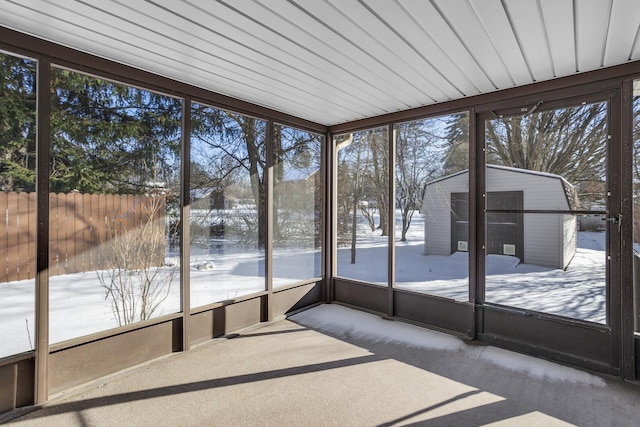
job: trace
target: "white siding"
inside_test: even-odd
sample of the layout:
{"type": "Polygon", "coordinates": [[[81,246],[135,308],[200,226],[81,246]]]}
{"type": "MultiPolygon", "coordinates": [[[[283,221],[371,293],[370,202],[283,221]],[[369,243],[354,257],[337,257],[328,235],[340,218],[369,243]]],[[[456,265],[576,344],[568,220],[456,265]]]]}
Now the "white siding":
{"type": "MultiPolygon", "coordinates": [[[[524,214],[524,262],[558,268],[565,268],[575,252],[576,233],[574,216],[558,214],[524,214]]],[[[487,192],[508,191],[523,191],[523,209],[528,210],[561,210],[565,211],[570,209],[561,179],[555,176],[497,167],[487,167],[487,192]]],[[[450,207],[451,193],[468,192],[468,171],[435,182],[427,186],[423,203],[422,211],[425,215],[425,255],[446,255],[451,253],[451,216],[450,207]]]]}
{"type": "Polygon", "coordinates": [[[564,239],[564,255],[563,264],[561,268],[566,268],[569,264],[573,258],[576,252],[577,246],[577,220],[575,215],[564,215],[564,227],[563,231],[564,239]]]}
{"type": "Polygon", "coordinates": [[[527,210],[569,210],[570,208],[560,179],[548,176],[525,172],[517,172],[510,170],[491,168],[487,168],[487,192],[502,191],[524,191],[524,209],[527,210]]]}
{"type": "Polygon", "coordinates": [[[425,244],[424,253],[427,255],[449,255],[451,252],[451,193],[463,193],[468,192],[468,173],[462,173],[426,187],[422,210],[425,217],[425,244]]]}
{"type": "MultiPolygon", "coordinates": [[[[558,268],[563,268],[562,263],[562,253],[563,247],[561,233],[563,215],[555,214],[524,214],[524,263],[533,264],[558,268]]],[[[535,209],[542,209],[538,207],[535,209]]]]}

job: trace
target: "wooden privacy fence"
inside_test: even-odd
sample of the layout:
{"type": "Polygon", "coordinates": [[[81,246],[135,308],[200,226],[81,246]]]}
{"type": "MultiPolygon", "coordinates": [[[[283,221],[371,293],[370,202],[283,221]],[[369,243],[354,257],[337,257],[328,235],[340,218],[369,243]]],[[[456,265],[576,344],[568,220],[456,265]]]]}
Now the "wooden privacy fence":
{"type": "MultiPolygon", "coordinates": [[[[148,249],[141,243],[149,235],[164,237],[166,200],[164,195],[136,195],[82,194],[78,193],[58,194],[51,193],[49,200],[49,276],[92,271],[110,267],[113,262],[113,252],[123,246],[112,243],[126,239],[138,245],[137,250],[148,249]]],[[[36,204],[36,193],[0,192],[0,212],[5,213],[0,223],[0,283],[35,278],[36,204]]],[[[153,247],[153,264],[160,265],[164,264],[164,243],[153,247]]]]}

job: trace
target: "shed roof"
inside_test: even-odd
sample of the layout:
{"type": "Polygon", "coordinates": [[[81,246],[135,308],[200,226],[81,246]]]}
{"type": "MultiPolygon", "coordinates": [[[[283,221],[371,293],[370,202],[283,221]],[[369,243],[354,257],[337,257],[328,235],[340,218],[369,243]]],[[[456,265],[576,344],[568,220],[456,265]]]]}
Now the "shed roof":
{"type": "MultiPolygon", "coordinates": [[[[566,196],[568,205],[570,206],[572,210],[577,209],[579,204],[577,198],[577,194],[574,186],[563,177],[559,175],[551,173],[511,167],[499,165],[486,164],[487,170],[500,170],[512,173],[524,174],[529,175],[551,179],[559,180],[566,196]]],[[[466,174],[470,171],[466,168],[465,170],[442,177],[432,181],[426,184],[426,187],[433,185],[460,175],[466,174]]]]}

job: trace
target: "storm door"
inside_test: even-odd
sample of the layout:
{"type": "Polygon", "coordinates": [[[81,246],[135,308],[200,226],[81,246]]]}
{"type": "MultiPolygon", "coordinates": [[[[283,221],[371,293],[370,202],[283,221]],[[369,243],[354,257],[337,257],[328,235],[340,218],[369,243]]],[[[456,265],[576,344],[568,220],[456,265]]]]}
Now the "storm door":
{"type": "Polygon", "coordinates": [[[548,108],[542,102],[517,109],[518,114],[487,113],[480,122],[484,127],[484,158],[478,162],[482,193],[478,193],[479,264],[477,282],[477,300],[480,304],[477,329],[480,335],[512,347],[610,372],[618,369],[617,341],[619,310],[619,286],[615,284],[619,277],[619,258],[611,255],[619,252],[620,220],[617,176],[610,176],[612,154],[619,144],[609,131],[609,102],[602,100],[548,108]]]}

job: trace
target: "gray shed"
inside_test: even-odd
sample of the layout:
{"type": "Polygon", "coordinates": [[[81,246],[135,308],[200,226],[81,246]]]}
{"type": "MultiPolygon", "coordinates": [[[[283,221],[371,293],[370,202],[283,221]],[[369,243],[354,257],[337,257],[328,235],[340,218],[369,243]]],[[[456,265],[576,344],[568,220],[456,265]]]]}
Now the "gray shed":
{"type": "MultiPolygon", "coordinates": [[[[487,209],[510,210],[564,211],[560,213],[524,213],[516,212],[487,214],[487,249],[489,254],[498,254],[515,256],[525,263],[564,269],[570,262],[576,251],[577,229],[576,216],[565,212],[576,208],[576,194],[572,185],[559,175],[494,165],[487,165],[486,175],[487,195],[487,209]]],[[[427,184],[421,210],[425,218],[425,244],[424,251],[426,255],[445,255],[468,250],[468,188],[469,182],[468,169],[461,172],[438,179],[427,184]]]]}

